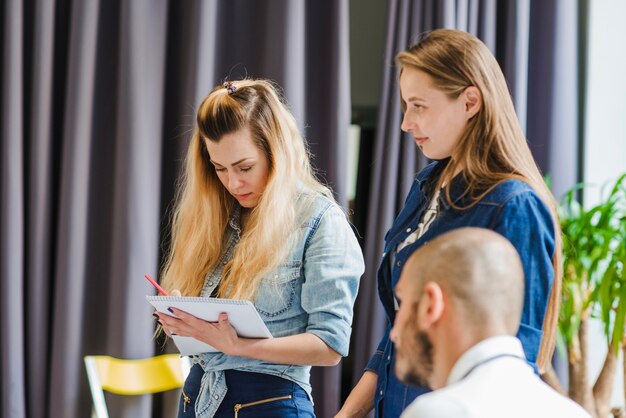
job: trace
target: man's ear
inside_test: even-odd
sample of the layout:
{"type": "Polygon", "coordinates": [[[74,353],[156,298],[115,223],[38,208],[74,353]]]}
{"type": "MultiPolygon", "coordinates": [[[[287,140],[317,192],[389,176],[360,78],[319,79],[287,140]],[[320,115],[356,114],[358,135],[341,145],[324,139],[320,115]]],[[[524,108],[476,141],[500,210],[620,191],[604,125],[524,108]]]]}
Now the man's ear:
{"type": "Polygon", "coordinates": [[[419,329],[423,331],[428,329],[438,322],[442,315],[444,310],[444,299],[442,290],[438,283],[434,282],[428,282],[424,285],[422,294],[417,307],[417,321],[419,329]]]}
{"type": "Polygon", "coordinates": [[[472,118],[476,114],[479,112],[482,106],[482,95],[480,91],[477,87],[473,86],[469,86],[464,90],[463,94],[465,102],[465,108],[468,119],[472,118]]]}

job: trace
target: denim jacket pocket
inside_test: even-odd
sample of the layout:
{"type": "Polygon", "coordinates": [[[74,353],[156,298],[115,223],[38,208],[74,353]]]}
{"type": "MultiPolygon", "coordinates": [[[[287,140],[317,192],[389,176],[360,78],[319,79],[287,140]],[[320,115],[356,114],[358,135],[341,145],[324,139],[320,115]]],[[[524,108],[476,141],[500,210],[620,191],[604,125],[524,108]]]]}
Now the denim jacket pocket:
{"type": "Polygon", "coordinates": [[[276,269],[262,279],[255,298],[254,304],[258,312],[265,317],[275,317],[289,310],[293,305],[297,286],[297,282],[300,276],[301,265],[301,261],[293,261],[281,265],[276,269]]]}

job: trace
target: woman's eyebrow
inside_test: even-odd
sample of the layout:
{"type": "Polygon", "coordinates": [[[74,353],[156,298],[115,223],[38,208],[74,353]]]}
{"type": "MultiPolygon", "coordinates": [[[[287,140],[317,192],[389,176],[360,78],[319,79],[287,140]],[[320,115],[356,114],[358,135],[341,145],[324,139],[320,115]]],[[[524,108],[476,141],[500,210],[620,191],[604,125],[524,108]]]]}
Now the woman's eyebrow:
{"type": "MultiPolygon", "coordinates": [[[[245,157],[229,165],[233,166],[237,165],[249,159],[251,159],[254,157],[245,157]]],[[[223,166],[223,165],[211,159],[210,161],[215,164],[218,165],[223,166]]]]}

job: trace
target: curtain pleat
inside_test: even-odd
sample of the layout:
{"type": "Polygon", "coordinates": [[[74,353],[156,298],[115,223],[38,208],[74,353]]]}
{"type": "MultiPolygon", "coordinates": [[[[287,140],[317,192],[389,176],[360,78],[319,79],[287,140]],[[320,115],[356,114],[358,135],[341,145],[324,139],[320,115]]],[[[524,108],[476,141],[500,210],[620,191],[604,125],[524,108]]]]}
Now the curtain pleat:
{"type": "Polygon", "coordinates": [[[47,402],[46,390],[49,377],[49,371],[47,355],[50,350],[50,329],[48,322],[51,307],[49,293],[51,288],[49,275],[53,260],[51,238],[54,233],[55,210],[53,204],[53,181],[56,151],[52,133],[53,109],[53,72],[46,70],[53,67],[53,58],[55,7],[55,1],[36,1],[34,9],[34,22],[32,67],[28,72],[26,83],[31,83],[32,87],[25,95],[32,110],[28,116],[26,127],[31,132],[24,135],[31,138],[26,164],[27,195],[26,208],[28,231],[26,235],[26,256],[29,261],[26,265],[25,276],[25,292],[28,297],[27,306],[30,314],[26,316],[25,354],[28,360],[25,365],[26,391],[29,395],[26,407],[27,416],[44,416],[47,402]]]}
{"type": "Polygon", "coordinates": [[[25,275],[24,248],[26,244],[25,211],[25,199],[24,158],[27,153],[27,148],[22,140],[24,133],[24,99],[22,95],[21,87],[24,82],[24,53],[22,46],[24,39],[21,25],[24,15],[24,8],[21,2],[10,2],[4,4],[0,15],[1,29],[0,51],[2,59],[0,111],[0,134],[2,141],[0,152],[0,231],[2,238],[0,242],[0,319],[0,372],[12,378],[0,385],[0,415],[22,418],[26,416],[25,366],[26,362],[25,343],[24,290],[25,275]]]}

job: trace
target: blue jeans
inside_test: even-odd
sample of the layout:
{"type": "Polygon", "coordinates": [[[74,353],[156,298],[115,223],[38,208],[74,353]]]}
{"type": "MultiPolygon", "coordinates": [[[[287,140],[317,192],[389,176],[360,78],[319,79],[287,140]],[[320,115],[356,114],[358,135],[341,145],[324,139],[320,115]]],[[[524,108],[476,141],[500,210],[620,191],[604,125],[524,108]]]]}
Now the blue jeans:
{"type": "MultiPolygon", "coordinates": [[[[228,390],[225,397],[213,418],[245,418],[249,417],[262,418],[315,418],[313,406],[306,393],[299,385],[286,379],[271,375],[233,370],[227,370],[225,374],[228,390]]],[[[197,363],[192,368],[184,386],[179,403],[178,418],[196,417],[194,409],[204,371],[197,363]]]]}

